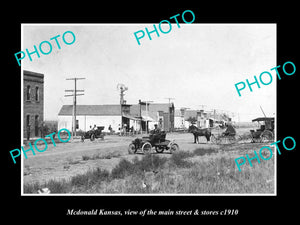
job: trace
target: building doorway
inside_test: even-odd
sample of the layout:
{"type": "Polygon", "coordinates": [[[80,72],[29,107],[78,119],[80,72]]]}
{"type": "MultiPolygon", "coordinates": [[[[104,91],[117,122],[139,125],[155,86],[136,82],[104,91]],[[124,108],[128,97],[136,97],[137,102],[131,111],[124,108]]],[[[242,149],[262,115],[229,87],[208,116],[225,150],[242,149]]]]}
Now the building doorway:
{"type": "Polygon", "coordinates": [[[35,125],[35,136],[37,137],[38,136],[39,126],[39,116],[37,115],[35,115],[35,120],[34,125],[35,123],[34,127],[35,125]]]}

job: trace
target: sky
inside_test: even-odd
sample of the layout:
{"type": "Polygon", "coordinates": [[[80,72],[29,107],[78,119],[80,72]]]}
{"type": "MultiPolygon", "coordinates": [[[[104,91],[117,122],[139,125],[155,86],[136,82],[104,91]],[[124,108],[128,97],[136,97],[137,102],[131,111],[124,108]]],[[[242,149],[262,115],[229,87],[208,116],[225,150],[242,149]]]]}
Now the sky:
{"type": "MultiPolygon", "coordinates": [[[[193,109],[218,110],[216,112],[229,111],[236,121],[250,121],[255,118],[263,116],[260,105],[267,116],[275,116],[276,110],[276,78],[275,71],[269,70],[276,66],[276,24],[188,24],[180,23],[180,29],[174,23],[170,32],[166,34],[159,32],[159,38],[155,33],[151,33],[152,41],[146,36],[140,40],[140,46],[135,39],[134,32],[147,29],[152,30],[154,24],[22,24],[21,51],[27,49],[31,52],[43,41],[49,41],[52,45],[52,52],[47,55],[40,54],[40,59],[33,53],[31,62],[27,55],[22,61],[22,69],[44,74],[44,120],[57,120],[57,115],[63,104],[72,104],[72,97],[64,97],[66,89],[74,89],[74,82],[65,78],[80,77],[86,78],[77,82],[77,89],[85,89],[84,96],[77,96],[77,104],[119,104],[120,95],[117,89],[117,83],[122,83],[129,88],[125,93],[125,100],[130,104],[137,104],[139,99],[161,103],[168,103],[168,98],[172,98],[176,109],[183,107],[193,109]],[[254,92],[250,92],[248,87],[241,91],[242,96],[240,98],[235,88],[235,84],[239,82],[254,81],[254,75],[258,77],[264,71],[268,71],[273,75],[273,82],[269,85],[252,86],[254,92]],[[66,31],[71,31],[75,34],[76,40],[72,45],[66,45],[61,38],[66,31]],[[54,40],[50,41],[50,38],[59,35],[60,50],[54,40]]],[[[72,37],[66,34],[66,40],[71,41],[72,37]]],[[[263,77],[264,82],[268,81],[269,77],[263,77]]],[[[48,45],[43,45],[45,52],[48,45]]]]}

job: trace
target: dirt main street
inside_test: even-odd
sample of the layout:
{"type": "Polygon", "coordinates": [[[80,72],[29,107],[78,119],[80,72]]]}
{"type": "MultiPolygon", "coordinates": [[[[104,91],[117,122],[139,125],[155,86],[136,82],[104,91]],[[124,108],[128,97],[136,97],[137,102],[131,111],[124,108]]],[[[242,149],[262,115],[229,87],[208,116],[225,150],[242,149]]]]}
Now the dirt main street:
{"type": "MultiPolygon", "coordinates": [[[[96,140],[92,142],[88,139],[83,143],[78,139],[71,142],[58,144],[54,146],[51,144],[48,145],[48,149],[44,152],[36,152],[36,155],[30,155],[30,151],[26,160],[23,156],[23,183],[25,184],[35,182],[43,183],[51,179],[67,179],[74,175],[84,173],[87,171],[98,167],[110,171],[122,158],[133,159],[135,156],[142,157],[142,153],[139,154],[129,155],[127,150],[128,146],[135,137],[122,137],[115,135],[107,135],[104,140],[96,140]]],[[[206,141],[205,137],[199,137],[200,144],[194,144],[193,135],[189,133],[169,133],[166,138],[169,140],[174,140],[179,146],[181,151],[192,151],[200,147],[203,148],[209,148],[220,149],[220,145],[215,145],[206,141]]],[[[251,143],[245,148],[252,151],[256,149],[251,143]]],[[[163,152],[165,153],[157,154],[163,157],[170,157],[169,152],[163,152]]],[[[227,154],[233,154],[239,145],[237,145],[227,154]]],[[[244,129],[237,132],[240,133],[244,133],[244,129]]]]}

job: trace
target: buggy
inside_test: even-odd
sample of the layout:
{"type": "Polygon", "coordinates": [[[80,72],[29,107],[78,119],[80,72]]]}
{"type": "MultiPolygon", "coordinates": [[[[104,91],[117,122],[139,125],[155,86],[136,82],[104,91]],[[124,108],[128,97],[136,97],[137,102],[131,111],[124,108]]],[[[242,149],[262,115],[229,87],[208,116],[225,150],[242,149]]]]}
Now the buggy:
{"type": "MultiPolygon", "coordinates": [[[[233,126],[233,125],[229,124],[226,130],[226,131],[221,134],[219,132],[216,135],[212,134],[211,139],[212,143],[219,144],[232,144],[240,140],[240,137],[236,138],[236,132],[233,126]]],[[[225,128],[226,126],[221,127],[220,125],[220,128],[225,128]]]]}
{"type": "Polygon", "coordinates": [[[274,139],[274,117],[258,117],[260,118],[253,119],[252,122],[257,122],[260,124],[260,128],[255,130],[250,130],[251,136],[251,142],[266,142],[273,141],[274,139]]]}
{"type": "Polygon", "coordinates": [[[215,144],[232,144],[240,140],[236,138],[236,134],[234,133],[230,133],[228,134],[215,134],[217,135],[212,134],[211,138],[211,142],[215,144]]]}
{"type": "Polygon", "coordinates": [[[133,140],[131,144],[129,145],[128,150],[129,154],[133,154],[140,150],[146,154],[152,153],[151,152],[152,148],[154,147],[157,153],[161,153],[165,151],[165,150],[169,150],[171,154],[172,153],[179,150],[179,146],[174,141],[166,140],[166,133],[165,131],[161,131],[157,133],[153,133],[148,136],[145,136],[141,138],[137,138],[133,140]]]}
{"type": "Polygon", "coordinates": [[[104,133],[103,135],[102,130],[104,130],[104,126],[97,126],[97,129],[95,130],[91,130],[84,133],[81,137],[81,141],[84,142],[85,139],[91,139],[89,140],[94,141],[96,139],[101,138],[99,139],[104,140],[104,133]]]}

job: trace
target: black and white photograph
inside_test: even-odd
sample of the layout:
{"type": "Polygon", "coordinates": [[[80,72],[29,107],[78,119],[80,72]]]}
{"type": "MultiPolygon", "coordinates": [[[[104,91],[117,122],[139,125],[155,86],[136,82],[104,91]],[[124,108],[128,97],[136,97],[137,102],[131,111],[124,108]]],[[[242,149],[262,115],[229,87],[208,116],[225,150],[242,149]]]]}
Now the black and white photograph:
{"type": "MultiPolygon", "coordinates": [[[[79,195],[276,195],[276,152],[270,144],[276,141],[276,70],[270,70],[276,66],[276,24],[188,24],[181,20],[179,24],[167,22],[158,25],[144,24],[22,24],[22,47],[24,54],[20,53],[19,60],[22,65],[23,88],[22,115],[24,149],[30,149],[22,156],[22,190],[24,195],[50,194],[79,195]]],[[[288,73],[293,72],[293,65],[288,63],[285,67],[288,73]]]]}
{"type": "Polygon", "coordinates": [[[13,7],[6,6],[3,16],[3,49],[2,112],[3,174],[2,185],[5,195],[3,215],[9,219],[22,218],[22,223],[109,224],[193,224],[216,223],[217,219],[224,223],[239,223],[250,220],[260,223],[277,221],[282,218],[292,220],[297,217],[296,196],[298,166],[297,137],[298,130],[297,105],[297,58],[296,43],[297,33],[295,5],[288,2],[275,3],[267,5],[253,2],[216,2],[187,6],[173,2],[165,5],[148,2],[116,4],[111,8],[108,3],[86,1],[82,3],[73,2],[47,3],[24,2],[13,7]]]}

